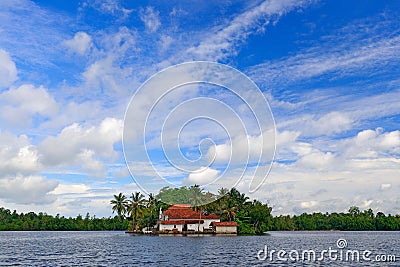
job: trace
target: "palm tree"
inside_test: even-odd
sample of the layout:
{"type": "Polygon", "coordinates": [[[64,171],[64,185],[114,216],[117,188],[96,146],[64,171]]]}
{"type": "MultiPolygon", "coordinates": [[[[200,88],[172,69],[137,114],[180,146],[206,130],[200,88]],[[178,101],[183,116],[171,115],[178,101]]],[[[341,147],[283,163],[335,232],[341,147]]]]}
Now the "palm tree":
{"type": "Polygon", "coordinates": [[[228,207],[235,207],[239,210],[242,210],[243,207],[248,200],[249,198],[244,193],[240,193],[236,188],[232,188],[227,195],[228,197],[228,207]]]}
{"type": "Polygon", "coordinates": [[[234,219],[236,215],[235,209],[237,208],[234,207],[230,207],[232,208],[228,208],[222,212],[227,214],[228,221],[234,221],[234,219]]]}
{"type": "MultiPolygon", "coordinates": [[[[153,220],[155,220],[155,218],[153,218],[154,212],[156,208],[157,204],[157,200],[154,195],[153,193],[150,193],[146,202],[146,207],[150,212],[150,218],[149,223],[153,223],[153,220]]],[[[147,227],[149,228],[149,224],[147,227]]]]}
{"type": "Polygon", "coordinates": [[[225,195],[229,193],[229,190],[227,188],[221,187],[222,188],[218,189],[218,197],[221,198],[225,196],[225,195]]]}
{"type": "Polygon", "coordinates": [[[150,193],[148,199],[146,203],[146,207],[150,209],[151,211],[155,209],[157,202],[157,201],[153,193],[150,193]]]}
{"type": "Polygon", "coordinates": [[[203,203],[204,198],[203,189],[199,187],[201,186],[195,184],[195,185],[190,187],[190,201],[192,205],[195,209],[195,211],[197,211],[199,206],[201,206],[203,203]]]}
{"type": "Polygon", "coordinates": [[[117,212],[118,216],[120,219],[121,222],[125,215],[127,210],[126,207],[128,202],[126,196],[121,193],[117,194],[119,195],[114,195],[114,199],[109,202],[113,205],[112,207],[113,213],[116,212],[117,212]]]}
{"type": "Polygon", "coordinates": [[[128,213],[132,219],[132,230],[137,230],[137,225],[138,219],[142,213],[142,212],[145,207],[146,199],[145,201],[144,195],[139,192],[134,192],[136,193],[133,193],[128,201],[127,208],[128,213]]]}

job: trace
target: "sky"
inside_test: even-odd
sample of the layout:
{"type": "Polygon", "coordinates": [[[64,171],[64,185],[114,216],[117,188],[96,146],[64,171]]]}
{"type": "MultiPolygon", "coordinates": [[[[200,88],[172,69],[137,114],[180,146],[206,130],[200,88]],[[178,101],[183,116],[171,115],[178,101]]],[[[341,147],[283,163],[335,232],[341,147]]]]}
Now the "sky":
{"type": "Polygon", "coordinates": [[[115,0],[47,1],[9,0],[0,3],[0,206],[21,212],[33,211],[72,216],[89,212],[99,217],[112,215],[110,201],[113,195],[122,192],[128,195],[132,192],[146,189],[132,177],[131,172],[139,179],[152,176],[155,170],[175,186],[197,184],[205,185],[225,173],[227,185],[235,185],[241,192],[267,203],[273,208],[274,215],[310,212],[345,212],[351,206],[394,214],[400,214],[400,1],[313,1],[274,0],[266,1],[129,1],[115,0]],[[196,83],[183,86],[163,97],[151,114],[142,114],[140,108],[147,98],[160,96],[162,85],[187,77],[183,72],[170,76],[156,76],[158,72],[175,65],[194,61],[208,61],[229,66],[254,81],[260,92],[242,91],[248,105],[261,107],[272,112],[273,122],[269,119],[259,132],[255,131],[252,114],[228,88],[218,85],[196,83]],[[138,154],[134,143],[123,143],[128,126],[136,135],[144,131],[134,123],[143,122],[145,118],[148,126],[145,139],[147,158],[138,154]],[[188,172],[183,172],[166,159],[166,151],[173,151],[175,144],[186,160],[204,159],[188,172]],[[266,180],[254,170],[261,163],[257,155],[261,151],[274,161],[262,160],[261,165],[271,168],[266,180]],[[194,120],[187,124],[188,114],[194,116],[216,116],[216,120],[194,120]],[[231,169],[224,173],[229,150],[235,148],[231,169]],[[261,185],[255,192],[249,192],[249,181],[255,177],[261,185]],[[157,86],[141,86],[153,76],[160,77],[157,86]],[[243,167],[247,167],[242,180],[237,181],[243,167]],[[133,152],[125,159],[124,150],[133,152]],[[125,113],[133,118],[127,124],[125,113]],[[244,165],[242,154],[249,155],[244,165]],[[243,124],[235,123],[236,115],[243,124]],[[161,125],[166,125],[164,137],[161,125]],[[277,150],[272,150],[271,139],[277,150]],[[136,111],[131,114],[128,107],[136,111]]]}

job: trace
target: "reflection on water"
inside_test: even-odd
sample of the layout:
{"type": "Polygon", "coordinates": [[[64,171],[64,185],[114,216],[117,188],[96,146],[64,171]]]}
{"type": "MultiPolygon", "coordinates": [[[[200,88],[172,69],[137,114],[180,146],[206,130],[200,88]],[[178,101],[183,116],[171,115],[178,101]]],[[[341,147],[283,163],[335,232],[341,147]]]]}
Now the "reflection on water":
{"type": "Polygon", "coordinates": [[[0,232],[0,266],[112,266],[116,265],[147,266],[248,266],[256,265],[261,266],[400,266],[400,232],[273,232],[266,236],[221,236],[199,237],[193,236],[187,237],[159,236],[131,236],[122,232],[0,232]],[[396,261],[391,263],[363,262],[351,262],[337,261],[313,262],[303,261],[298,263],[277,261],[271,262],[268,258],[264,261],[260,261],[257,256],[258,252],[267,246],[269,250],[287,250],[311,250],[320,251],[331,248],[337,250],[337,239],[344,239],[348,242],[346,249],[359,251],[368,250],[372,251],[371,258],[380,254],[389,254],[397,256],[396,261]]]}

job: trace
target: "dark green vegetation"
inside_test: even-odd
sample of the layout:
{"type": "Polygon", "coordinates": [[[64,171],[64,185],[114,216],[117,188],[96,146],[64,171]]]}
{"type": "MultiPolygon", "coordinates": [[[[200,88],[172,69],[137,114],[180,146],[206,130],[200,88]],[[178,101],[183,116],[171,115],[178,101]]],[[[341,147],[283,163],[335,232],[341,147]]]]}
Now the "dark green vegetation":
{"type": "Polygon", "coordinates": [[[353,231],[379,231],[383,230],[388,231],[400,231],[400,214],[395,216],[391,215],[386,215],[381,212],[374,213],[372,209],[361,211],[358,207],[352,206],[347,213],[324,213],[326,214],[318,213],[308,214],[304,213],[298,216],[282,216],[274,217],[271,229],[276,230],[330,230],[353,231]]]}
{"type": "Polygon", "coordinates": [[[84,218],[80,214],[75,218],[60,216],[58,215],[54,217],[41,212],[37,214],[33,212],[18,214],[15,210],[12,213],[9,209],[0,208],[0,230],[23,231],[39,231],[43,230],[54,231],[72,231],[103,230],[123,230],[127,229],[128,224],[116,217],[112,218],[97,218],[94,216],[91,217],[88,212],[84,218]]]}
{"type": "Polygon", "coordinates": [[[371,209],[362,211],[357,207],[351,207],[347,213],[318,213],[308,214],[304,213],[298,216],[278,216],[274,218],[271,214],[272,208],[257,200],[251,200],[245,195],[234,188],[230,190],[223,188],[219,190],[218,195],[214,195],[208,192],[204,192],[198,185],[188,187],[173,188],[165,187],[155,196],[151,195],[146,199],[143,194],[136,192],[127,197],[121,193],[117,195],[110,202],[115,216],[107,218],[97,218],[88,214],[83,218],[80,214],[75,218],[66,218],[58,215],[54,217],[43,213],[36,214],[32,212],[19,214],[0,207],[0,230],[128,230],[139,230],[145,227],[154,226],[157,222],[160,207],[165,211],[169,206],[159,200],[161,199],[170,203],[190,203],[195,209],[200,210],[205,214],[214,213],[221,217],[221,221],[237,221],[239,234],[261,234],[266,231],[283,230],[338,230],[347,231],[400,230],[400,215],[386,215],[381,212],[374,213],[371,209]]]}

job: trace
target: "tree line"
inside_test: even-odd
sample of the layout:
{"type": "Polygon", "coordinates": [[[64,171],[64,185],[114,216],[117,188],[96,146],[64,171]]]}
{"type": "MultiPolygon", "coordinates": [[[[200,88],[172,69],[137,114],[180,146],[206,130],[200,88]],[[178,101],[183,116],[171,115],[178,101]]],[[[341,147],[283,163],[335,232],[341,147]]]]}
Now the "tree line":
{"type": "Polygon", "coordinates": [[[400,230],[400,215],[386,215],[381,212],[374,213],[372,209],[362,211],[356,206],[350,207],[347,213],[304,213],[300,215],[289,216],[289,215],[272,216],[272,208],[258,200],[250,200],[248,196],[234,188],[230,189],[221,188],[216,195],[204,191],[197,185],[188,187],[184,186],[176,188],[163,187],[157,195],[150,194],[147,198],[140,192],[134,192],[128,197],[121,193],[114,195],[110,202],[114,217],[98,218],[87,213],[84,219],[80,214],[75,218],[58,215],[54,217],[42,212],[38,214],[32,212],[19,214],[4,208],[0,208],[0,230],[79,230],[89,231],[94,230],[124,230],[139,231],[144,228],[150,228],[156,225],[160,208],[165,211],[169,205],[165,203],[183,203],[190,204],[195,210],[199,210],[205,214],[214,213],[220,217],[222,221],[237,221],[239,234],[262,234],[267,231],[300,230],[334,230],[349,231],[400,230]]]}
{"type": "Polygon", "coordinates": [[[128,226],[127,221],[121,221],[118,217],[100,218],[96,218],[96,216],[91,216],[88,212],[84,218],[80,214],[76,218],[60,216],[58,213],[55,217],[42,212],[37,214],[33,212],[23,213],[17,213],[15,209],[12,213],[9,209],[7,209],[0,207],[0,231],[75,231],[91,231],[114,230],[126,230],[128,226]]]}
{"type": "Polygon", "coordinates": [[[400,214],[394,215],[389,214],[387,215],[381,212],[374,213],[372,209],[369,209],[362,211],[357,206],[353,206],[345,213],[339,213],[335,212],[331,213],[314,213],[310,214],[304,213],[300,215],[288,216],[281,215],[273,218],[272,224],[270,227],[271,230],[328,230],[351,231],[400,231],[400,214]]]}

